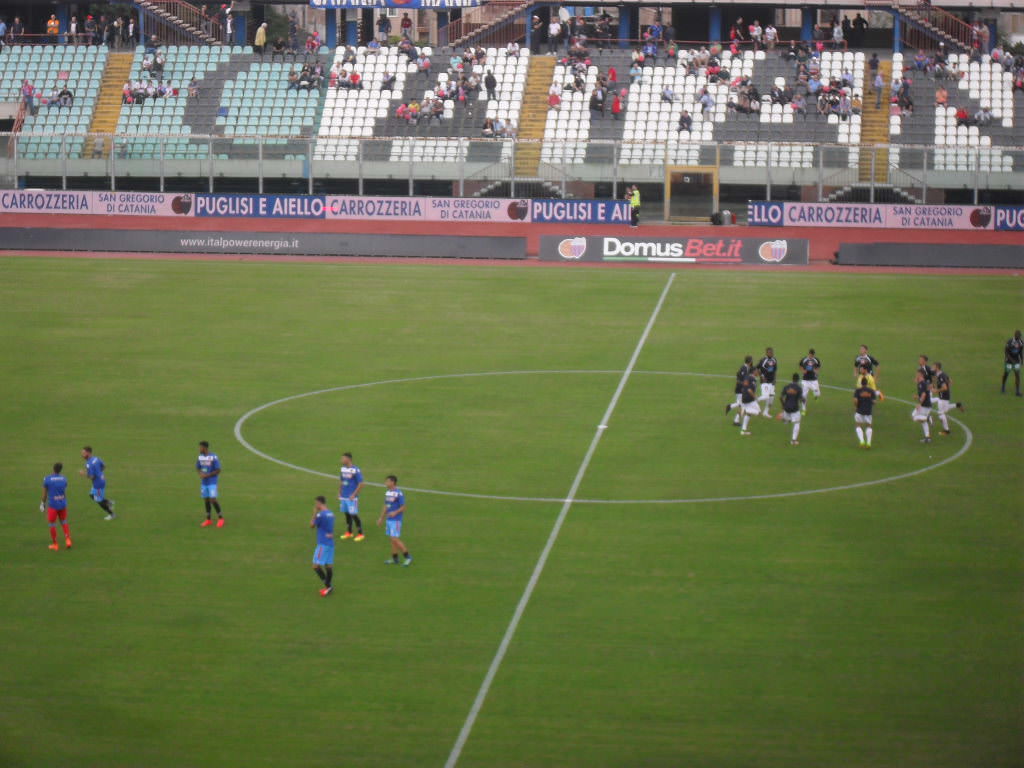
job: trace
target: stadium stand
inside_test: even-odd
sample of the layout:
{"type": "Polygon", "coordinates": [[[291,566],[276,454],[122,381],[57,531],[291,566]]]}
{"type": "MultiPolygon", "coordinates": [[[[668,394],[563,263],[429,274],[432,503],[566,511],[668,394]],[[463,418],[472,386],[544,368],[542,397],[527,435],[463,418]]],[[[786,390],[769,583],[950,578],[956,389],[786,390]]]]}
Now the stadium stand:
{"type": "Polygon", "coordinates": [[[899,144],[936,145],[927,158],[930,167],[936,170],[956,171],[1013,172],[1013,156],[998,149],[1002,146],[1013,146],[1020,141],[1013,128],[1018,122],[1018,106],[1014,98],[1012,73],[987,55],[972,63],[966,54],[950,54],[948,58],[949,76],[937,79],[905,67],[904,56],[897,52],[893,57],[893,69],[920,91],[915,96],[917,103],[909,112],[893,104],[890,120],[890,142],[889,163],[895,168],[921,169],[926,159],[920,151],[901,151],[899,144]],[[945,106],[933,103],[933,91],[940,85],[948,89],[948,102],[945,106]],[[979,126],[975,117],[986,107],[991,113],[991,122],[979,126]],[[970,118],[966,121],[956,119],[957,112],[961,107],[970,118]]]}
{"type": "Polygon", "coordinates": [[[22,131],[27,134],[42,134],[25,136],[19,143],[19,153],[26,159],[59,158],[65,150],[72,159],[81,158],[86,134],[91,122],[108,54],[107,46],[6,46],[0,54],[0,89],[9,100],[17,100],[26,80],[31,85],[33,93],[33,110],[26,113],[22,131]],[[65,88],[73,94],[69,106],[61,106],[59,94],[65,88]]]}

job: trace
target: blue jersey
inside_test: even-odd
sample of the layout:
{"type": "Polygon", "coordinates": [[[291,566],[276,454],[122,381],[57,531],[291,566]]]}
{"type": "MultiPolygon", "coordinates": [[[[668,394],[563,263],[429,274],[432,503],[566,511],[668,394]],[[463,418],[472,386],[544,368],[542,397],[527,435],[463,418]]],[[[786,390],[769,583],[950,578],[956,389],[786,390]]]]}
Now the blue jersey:
{"type": "Polygon", "coordinates": [[[347,467],[343,466],[340,471],[340,480],[341,484],[340,493],[340,497],[344,499],[351,497],[358,487],[363,481],[363,476],[358,466],[351,466],[347,467]]]}
{"type": "MultiPolygon", "coordinates": [[[[209,473],[222,468],[216,453],[199,454],[196,464],[196,469],[204,473],[209,473]]],[[[214,476],[201,478],[201,484],[204,486],[210,486],[217,485],[219,474],[214,476]]]]}
{"type": "Polygon", "coordinates": [[[87,476],[91,479],[94,488],[100,488],[105,487],[105,474],[104,476],[105,464],[98,456],[90,456],[85,463],[85,468],[87,476]]]}
{"type": "Polygon", "coordinates": [[[333,537],[335,517],[334,513],[329,508],[316,513],[314,520],[314,524],[317,532],[317,545],[334,546],[334,541],[333,537]]]}
{"type": "MultiPolygon", "coordinates": [[[[396,488],[385,492],[385,501],[387,512],[390,514],[404,507],[405,503],[404,493],[400,489],[396,488]]],[[[388,517],[389,520],[402,521],[404,512],[392,517],[388,517]]]]}
{"type": "Polygon", "coordinates": [[[43,482],[43,486],[47,494],[47,505],[50,509],[59,510],[66,509],[66,491],[68,483],[67,479],[63,475],[57,474],[53,474],[44,478],[43,482]]]}

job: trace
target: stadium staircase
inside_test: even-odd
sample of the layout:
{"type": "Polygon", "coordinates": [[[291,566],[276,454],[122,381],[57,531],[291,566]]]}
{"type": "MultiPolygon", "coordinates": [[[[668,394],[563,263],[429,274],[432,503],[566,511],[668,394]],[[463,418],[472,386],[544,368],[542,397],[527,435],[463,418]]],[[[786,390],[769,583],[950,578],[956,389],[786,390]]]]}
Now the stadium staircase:
{"type": "Polygon", "coordinates": [[[865,182],[886,183],[888,176],[888,149],[881,146],[889,144],[889,101],[891,93],[892,61],[879,61],[879,72],[883,79],[881,106],[877,110],[874,105],[875,99],[873,91],[866,91],[863,98],[861,146],[858,181],[865,182]],[[874,157],[874,174],[872,179],[872,157],[874,157]]]}
{"type": "Polygon", "coordinates": [[[948,52],[970,51],[972,45],[973,35],[972,27],[956,15],[936,6],[923,4],[912,0],[893,3],[893,13],[898,15],[902,22],[902,40],[905,45],[915,49],[936,50],[940,42],[944,43],[948,52]]]}
{"type": "Polygon", "coordinates": [[[201,9],[183,0],[137,0],[133,5],[155,28],[157,37],[165,44],[194,44],[221,45],[223,32],[220,23],[208,18],[201,9]]]}
{"type": "Polygon", "coordinates": [[[529,16],[529,4],[520,0],[491,0],[477,7],[465,9],[462,18],[455,20],[439,31],[440,43],[457,49],[480,46],[485,47],[503,47],[513,40],[524,40],[529,16]]]}
{"type": "Polygon", "coordinates": [[[537,176],[540,161],[541,147],[547,116],[548,105],[547,100],[555,65],[555,57],[533,56],[530,61],[524,93],[523,105],[520,113],[519,138],[529,142],[516,145],[515,173],[518,178],[532,178],[537,176]]]}
{"type": "MultiPolygon", "coordinates": [[[[123,84],[129,79],[133,58],[133,53],[110,53],[107,59],[94,114],[88,131],[93,134],[111,134],[115,132],[120,114],[123,84]]],[[[106,157],[110,154],[110,142],[104,138],[96,138],[93,148],[86,148],[86,155],[106,157]]]]}

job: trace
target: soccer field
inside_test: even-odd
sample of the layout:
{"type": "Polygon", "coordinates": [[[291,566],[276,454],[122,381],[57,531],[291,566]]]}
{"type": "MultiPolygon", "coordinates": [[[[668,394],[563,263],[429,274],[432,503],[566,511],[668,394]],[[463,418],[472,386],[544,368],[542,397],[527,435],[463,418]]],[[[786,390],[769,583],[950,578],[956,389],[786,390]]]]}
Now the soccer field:
{"type": "Polygon", "coordinates": [[[1024,398],[999,394],[1003,343],[1022,322],[1024,284],[1017,278],[680,270],[655,313],[671,271],[394,264],[307,264],[0,258],[5,490],[0,502],[0,767],[445,766],[547,543],[553,544],[459,756],[458,766],[1020,767],[1024,753],[1024,658],[1022,634],[1024,398]],[[759,358],[767,345],[776,348],[782,386],[810,346],[822,358],[822,398],[810,403],[797,446],[790,446],[788,425],[758,417],[745,438],[722,412],[744,354],[759,358]],[[338,460],[350,450],[370,482],[360,502],[367,540],[337,543],[334,595],[322,600],[310,562],[315,540],[308,526],[314,495],[336,502],[338,460]],[[910,415],[917,355],[943,362],[966,409],[950,434],[926,445],[910,415]],[[858,448],[852,417],[853,359],[861,342],[882,362],[873,451],[858,448]],[[56,460],[66,465],[75,549],[52,552],[39,501],[41,480],[56,460]],[[375,523],[387,474],[396,473],[409,501],[403,537],[416,559],[411,568],[385,567],[389,543],[375,523]],[[225,528],[205,528],[194,462],[202,438],[220,455],[225,528]],[[106,523],[78,472],[85,443],[102,457],[119,518],[106,523]]]}

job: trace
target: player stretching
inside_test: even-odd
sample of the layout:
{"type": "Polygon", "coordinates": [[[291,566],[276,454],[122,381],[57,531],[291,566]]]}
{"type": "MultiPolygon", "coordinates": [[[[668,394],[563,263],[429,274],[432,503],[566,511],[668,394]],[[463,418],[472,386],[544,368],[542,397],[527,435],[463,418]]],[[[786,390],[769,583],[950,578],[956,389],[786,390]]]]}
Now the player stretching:
{"type": "Polygon", "coordinates": [[[800,384],[800,374],[794,373],[791,382],[784,387],[781,393],[783,411],[777,416],[784,422],[792,424],[791,445],[799,445],[798,437],[801,424],[801,411],[805,401],[803,390],[800,384]]]}
{"type": "Polygon", "coordinates": [[[868,376],[863,376],[860,381],[860,385],[853,393],[855,412],[854,418],[856,426],[855,430],[858,438],[860,447],[870,449],[872,444],[872,437],[873,433],[872,422],[873,407],[878,395],[876,390],[869,386],[868,376]]]}
{"type": "Polygon", "coordinates": [[[313,569],[325,585],[319,593],[322,597],[326,597],[333,592],[334,528],[335,516],[332,510],[328,507],[324,496],[317,496],[315,500],[314,513],[309,526],[316,529],[317,543],[313,557],[313,569]]]}
{"type": "Polygon", "coordinates": [[[199,455],[195,465],[201,480],[201,496],[204,500],[206,519],[201,523],[201,527],[207,527],[212,525],[211,514],[211,509],[216,510],[218,516],[217,527],[220,528],[224,526],[224,520],[218,498],[218,484],[221,467],[218,456],[209,452],[209,443],[202,440],[199,444],[199,455]]]}
{"type": "Polygon", "coordinates": [[[935,378],[934,391],[938,396],[937,405],[938,413],[942,426],[941,435],[948,436],[950,432],[947,413],[955,408],[961,411],[965,410],[963,402],[956,402],[951,399],[951,380],[949,376],[944,370],[941,362],[936,362],[934,366],[935,378]]]}
{"type": "Polygon", "coordinates": [[[931,399],[930,389],[923,373],[919,370],[915,376],[917,383],[917,392],[916,405],[912,415],[913,420],[921,424],[924,435],[921,443],[931,443],[930,435],[931,399]]]}
{"type": "Polygon", "coordinates": [[[64,531],[66,548],[72,548],[72,542],[69,525],[67,521],[67,510],[66,493],[68,481],[62,474],[63,464],[58,462],[53,465],[53,473],[44,478],[42,485],[43,489],[40,509],[46,511],[51,539],[50,549],[55,551],[59,549],[56,526],[58,518],[64,531]]]}
{"type": "Polygon", "coordinates": [[[386,535],[391,539],[391,556],[385,564],[399,564],[399,552],[404,554],[404,566],[409,566],[412,562],[411,554],[400,538],[404,513],[406,509],[406,504],[404,494],[397,486],[397,476],[389,475],[386,479],[385,503],[377,523],[379,527],[387,518],[386,535]]]}
{"type": "Polygon", "coordinates": [[[768,347],[765,352],[765,356],[759,361],[756,367],[760,377],[761,389],[759,400],[765,401],[763,413],[765,417],[771,418],[770,410],[775,398],[775,385],[778,362],[774,355],[773,348],[768,347]]]}
{"type": "Polygon", "coordinates": [[[736,381],[734,389],[735,398],[734,402],[727,405],[725,411],[727,415],[734,408],[740,409],[735,416],[733,426],[739,426],[743,409],[743,402],[742,398],[743,384],[748,375],[753,371],[753,363],[752,356],[748,355],[736,374],[736,381]]]}
{"type": "Polygon", "coordinates": [[[365,538],[358,510],[358,496],[364,484],[363,476],[359,467],[353,465],[352,455],[349,451],[342,455],[341,463],[339,500],[341,512],[345,514],[347,530],[341,539],[353,539],[358,543],[365,538]],[[353,538],[353,522],[355,523],[357,533],[353,538]]]}
{"type": "Polygon", "coordinates": [[[855,386],[861,386],[861,379],[868,376],[868,386],[872,389],[877,389],[876,384],[876,378],[880,373],[880,365],[878,360],[868,353],[868,345],[860,345],[859,352],[854,362],[855,376],[855,386]]]}
{"type": "Polygon", "coordinates": [[[79,472],[92,480],[92,489],[89,496],[107,513],[103,520],[109,521],[116,518],[113,509],[115,501],[105,498],[106,481],[104,472],[105,464],[98,456],[94,456],[90,446],[85,446],[80,454],[85,461],[85,468],[79,472]]]}
{"type": "Polygon", "coordinates": [[[799,368],[803,371],[802,384],[804,400],[802,410],[802,414],[806,415],[806,408],[809,397],[809,393],[813,393],[816,401],[820,396],[820,383],[818,379],[818,371],[821,366],[820,360],[816,357],[814,348],[810,348],[808,354],[799,362],[799,368]]]}
{"type": "Polygon", "coordinates": [[[1024,341],[1021,330],[1016,330],[1013,337],[1006,342],[1004,353],[1005,361],[1005,366],[1002,378],[1002,386],[1001,390],[1004,395],[1005,393],[1006,382],[1011,370],[1014,372],[1016,393],[1016,396],[1021,397],[1021,366],[1024,359],[1024,341]]]}

